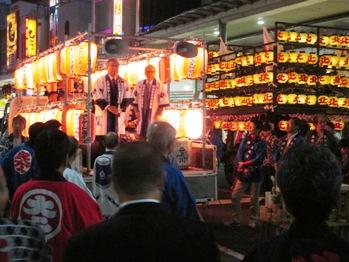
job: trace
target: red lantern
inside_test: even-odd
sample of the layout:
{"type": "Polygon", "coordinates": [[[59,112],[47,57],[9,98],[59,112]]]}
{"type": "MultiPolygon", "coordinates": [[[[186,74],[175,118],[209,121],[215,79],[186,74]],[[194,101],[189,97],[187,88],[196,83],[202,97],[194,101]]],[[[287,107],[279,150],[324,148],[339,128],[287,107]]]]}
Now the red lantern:
{"type": "Polygon", "coordinates": [[[345,123],[341,120],[337,121],[332,121],[334,125],[334,129],[337,131],[342,131],[344,129],[345,123]]]}
{"type": "Polygon", "coordinates": [[[286,132],[288,128],[288,121],[286,120],[282,120],[278,122],[278,127],[280,131],[282,131],[286,132]]]}

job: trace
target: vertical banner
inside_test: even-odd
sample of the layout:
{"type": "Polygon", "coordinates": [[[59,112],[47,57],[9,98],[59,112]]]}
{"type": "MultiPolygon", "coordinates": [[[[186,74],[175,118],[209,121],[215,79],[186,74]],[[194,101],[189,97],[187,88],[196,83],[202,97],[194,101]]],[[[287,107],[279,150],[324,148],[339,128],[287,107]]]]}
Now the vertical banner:
{"type": "Polygon", "coordinates": [[[116,34],[121,35],[122,33],[122,9],[123,1],[121,0],[114,0],[113,11],[113,34],[116,34]]]}
{"type": "Polygon", "coordinates": [[[17,14],[18,13],[14,12],[7,15],[7,38],[6,36],[7,42],[7,67],[10,68],[14,68],[16,64],[17,55],[18,43],[18,31],[17,14]]]}
{"type": "Polygon", "coordinates": [[[27,57],[31,57],[36,55],[37,45],[37,23],[35,19],[26,19],[26,27],[25,40],[26,38],[25,45],[25,56],[27,57]]]}

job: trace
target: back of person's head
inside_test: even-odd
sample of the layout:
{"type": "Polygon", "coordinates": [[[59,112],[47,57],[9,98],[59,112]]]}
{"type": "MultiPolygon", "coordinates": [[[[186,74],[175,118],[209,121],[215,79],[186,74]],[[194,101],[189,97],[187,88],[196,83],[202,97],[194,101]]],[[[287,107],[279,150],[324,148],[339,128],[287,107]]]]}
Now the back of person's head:
{"type": "Polygon", "coordinates": [[[62,166],[65,166],[67,158],[69,147],[69,140],[67,135],[63,132],[59,130],[55,129],[46,129],[39,134],[36,139],[34,144],[34,148],[36,156],[38,166],[43,175],[46,173],[51,172],[56,170],[62,166]]]}
{"type": "Polygon", "coordinates": [[[25,127],[26,123],[26,119],[21,115],[19,114],[15,116],[12,120],[12,124],[19,123],[23,124],[25,127]]]}
{"type": "Polygon", "coordinates": [[[112,179],[117,192],[122,192],[130,196],[133,196],[145,194],[159,190],[160,192],[162,185],[163,174],[162,167],[162,158],[159,152],[151,145],[145,142],[133,142],[119,145],[116,149],[113,160],[112,179]]]}
{"type": "Polygon", "coordinates": [[[300,120],[300,124],[299,133],[302,137],[306,137],[310,130],[310,125],[304,120],[300,120]]]}
{"type": "Polygon", "coordinates": [[[58,129],[60,129],[61,125],[61,124],[58,120],[54,119],[51,119],[47,121],[46,120],[45,124],[47,128],[58,129]]]}
{"type": "Polygon", "coordinates": [[[30,144],[33,145],[36,138],[46,127],[46,125],[42,122],[37,122],[33,124],[29,127],[29,136],[30,144]]]}
{"type": "Polygon", "coordinates": [[[158,121],[160,122],[155,122],[151,124],[147,132],[147,142],[148,142],[161,152],[165,153],[168,151],[171,144],[176,137],[176,131],[174,127],[170,124],[166,122],[158,121]]]}
{"type": "Polygon", "coordinates": [[[335,156],[326,148],[309,145],[299,145],[291,148],[286,154],[277,176],[278,183],[288,211],[293,215],[296,220],[311,223],[320,223],[325,221],[328,217],[331,211],[335,206],[339,198],[340,186],[342,178],[339,166],[335,156]]]}
{"type": "Polygon", "coordinates": [[[75,157],[76,155],[76,153],[79,147],[78,142],[78,141],[75,137],[71,136],[68,137],[69,141],[69,146],[68,157],[71,158],[75,157]]]}
{"type": "Polygon", "coordinates": [[[107,149],[113,149],[117,146],[118,142],[118,137],[116,133],[114,132],[109,132],[104,136],[103,141],[104,144],[107,149]]]}
{"type": "Polygon", "coordinates": [[[256,129],[261,130],[263,127],[263,122],[257,118],[253,118],[249,121],[255,124],[256,129]]]}

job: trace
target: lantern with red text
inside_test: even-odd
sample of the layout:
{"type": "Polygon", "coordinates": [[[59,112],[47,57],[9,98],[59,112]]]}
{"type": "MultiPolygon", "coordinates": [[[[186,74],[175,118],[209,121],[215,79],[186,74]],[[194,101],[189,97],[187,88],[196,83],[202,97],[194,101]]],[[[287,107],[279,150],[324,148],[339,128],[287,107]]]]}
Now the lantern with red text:
{"type": "Polygon", "coordinates": [[[332,121],[334,125],[334,129],[337,131],[342,131],[344,128],[345,124],[343,120],[338,120],[336,121],[332,121]]]}
{"type": "Polygon", "coordinates": [[[306,100],[306,104],[312,106],[316,104],[317,98],[315,95],[307,95],[306,100]]]}
{"type": "Polygon", "coordinates": [[[282,131],[286,132],[288,128],[288,121],[286,120],[282,120],[278,122],[278,127],[280,131],[282,131]]]}
{"type": "Polygon", "coordinates": [[[297,63],[298,61],[297,62],[298,57],[298,53],[294,51],[290,51],[289,54],[289,58],[288,62],[291,63],[297,63]]]}
{"type": "Polygon", "coordinates": [[[288,35],[288,41],[291,42],[297,42],[298,33],[294,31],[290,31],[288,35]]]}
{"type": "Polygon", "coordinates": [[[321,36],[320,37],[320,41],[319,39],[320,46],[328,46],[330,43],[330,37],[325,35],[321,36]]]}
{"type": "Polygon", "coordinates": [[[288,96],[285,94],[279,94],[276,99],[277,99],[277,103],[280,104],[287,104],[288,100],[288,96]]]}
{"type": "Polygon", "coordinates": [[[304,32],[300,32],[297,37],[297,42],[302,43],[306,43],[307,41],[308,34],[304,32]]]}
{"type": "Polygon", "coordinates": [[[90,132],[91,136],[89,141],[88,136],[88,113],[89,112],[85,111],[79,116],[79,142],[85,144],[90,143],[88,142],[93,143],[95,139],[95,118],[93,113],[91,113],[90,118],[90,132]]]}
{"type": "Polygon", "coordinates": [[[326,85],[330,84],[331,80],[331,76],[327,75],[321,75],[319,79],[319,83],[322,85],[326,85]]]}
{"type": "Polygon", "coordinates": [[[309,52],[308,59],[308,64],[309,64],[313,65],[317,63],[318,59],[318,57],[315,53],[311,52],[310,54],[309,52]]]}
{"type": "Polygon", "coordinates": [[[331,57],[333,56],[329,55],[322,55],[320,58],[319,65],[322,67],[327,67],[331,65],[331,57]]]}
{"type": "Polygon", "coordinates": [[[299,77],[297,73],[295,72],[289,72],[288,75],[288,82],[291,83],[298,83],[299,77]]]}
{"type": "Polygon", "coordinates": [[[338,103],[338,98],[333,96],[331,97],[329,97],[328,100],[328,105],[329,107],[333,107],[337,108],[339,106],[338,103]]]}
{"type": "Polygon", "coordinates": [[[316,34],[312,32],[310,32],[309,34],[308,32],[307,38],[306,40],[307,44],[314,45],[317,41],[317,34],[316,34]]]}
{"type": "Polygon", "coordinates": [[[328,96],[322,95],[318,97],[318,104],[323,106],[328,104],[328,100],[329,100],[328,96]]]}
{"type": "Polygon", "coordinates": [[[339,41],[340,39],[338,35],[331,35],[330,38],[329,44],[334,47],[338,46],[340,45],[339,41]]]}
{"type": "Polygon", "coordinates": [[[284,31],[278,31],[277,36],[278,41],[283,42],[284,42],[288,41],[289,33],[290,32],[284,31]]]}
{"type": "Polygon", "coordinates": [[[311,86],[315,86],[317,83],[317,76],[315,75],[308,75],[307,85],[311,86]]]}
{"type": "Polygon", "coordinates": [[[282,52],[278,53],[278,62],[281,63],[287,63],[289,58],[289,53],[285,52],[282,52]]]}
{"type": "Polygon", "coordinates": [[[288,104],[293,104],[291,105],[297,104],[298,100],[297,99],[297,94],[288,94],[288,104]]]}
{"type": "Polygon", "coordinates": [[[308,55],[305,51],[301,51],[298,55],[297,60],[298,63],[302,63],[303,64],[308,62],[308,55]]]}
{"type": "Polygon", "coordinates": [[[286,73],[278,73],[277,75],[277,79],[278,83],[287,83],[288,79],[288,74],[286,73]]]}
{"type": "Polygon", "coordinates": [[[306,85],[308,80],[308,75],[304,73],[300,73],[302,74],[298,74],[298,84],[301,85],[306,85]]]}

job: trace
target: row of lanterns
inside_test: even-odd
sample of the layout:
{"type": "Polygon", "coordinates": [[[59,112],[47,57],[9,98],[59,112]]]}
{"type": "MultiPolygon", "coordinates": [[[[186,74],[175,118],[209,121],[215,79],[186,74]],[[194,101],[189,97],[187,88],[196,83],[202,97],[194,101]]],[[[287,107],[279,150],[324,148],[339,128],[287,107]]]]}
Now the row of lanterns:
{"type": "Polygon", "coordinates": [[[321,95],[317,97],[316,95],[297,94],[291,93],[293,94],[281,94],[277,95],[276,100],[278,104],[283,105],[287,104],[294,105],[298,104],[299,105],[306,105],[313,106],[317,104],[322,106],[326,106],[338,108],[349,108],[349,98],[344,97],[340,97],[330,96],[321,95]]]}
{"type": "MultiPolygon", "coordinates": [[[[333,120],[331,121],[334,125],[334,129],[337,131],[342,131],[344,129],[345,125],[344,121],[342,120],[333,120]]],[[[288,120],[280,120],[278,123],[278,127],[280,131],[282,131],[286,132],[288,128],[289,122],[288,120]]],[[[308,124],[310,128],[310,130],[315,130],[316,128],[315,124],[310,122],[308,122],[308,124]]]]}
{"type": "Polygon", "coordinates": [[[318,77],[317,75],[309,75],[305,73],[300,73],[292,72],[286,73],[282,72],[277,74],[277,82],[283,84],[287,83],[292,84],[306,85],[310,86],[314,86],[318,83],[322,85],[329,85],[349,88],[349,77],[342,76],[338,75],[322,75],[318,77]]]}
{"type": "Polygon", "coordinates": [[[302,43],[312,45],[316,44],[318,42],[320,46],[341,47],[348,47],[349,49],[349,36],[347,35],[330,35],[332,36],[325,35],[321,35],[318,40],[318,35],[312,32],[307,33],[307,32],[285,31],[278,31],[277,33],[277,37],[278,41],[283,42],[298,43],[302,43]]]}
{"type": "Polygon", "coordinates": [[[208,92],[220,90],[233,89],[237,87],[243,87],[252,86],[258,84],[266,84],[273,83],[273,72],[265,72],[267,73],[262,73],[258,74],[243,76],[232,79],[226,79],[213,82],[210,82],[205,84],[205,88],[206,92],[208,92]]]}
{"type": "Polygon", "coordinates": [[[248,106],[258,105],[269,104],[273,102],[273,93],[269,92],[265,93],[255,94],[251,96],[244,96],[226,97],[215,99],[206,99],[206,107],[209,109],[215,109],[227,107],[231,107],[248,106]]]}
{"type": "MultiPolygon", "coordinates": [[[[62,76],[66,76],[70,77],[87,75],[88,69],[88,42],[81,42],[80,44],[68,46],[59,51],[55,51],[40,58],[31,63],[26,64],[16,70],[14,75],[15,81],[15,85],[17,89],[33,89],[42,84],[53,83],[62,80],[62,76]]],[[[91,42],[91,51],[92,71],[94,71],[96,67],[97,51],[97,45],[91,42]]]]}

